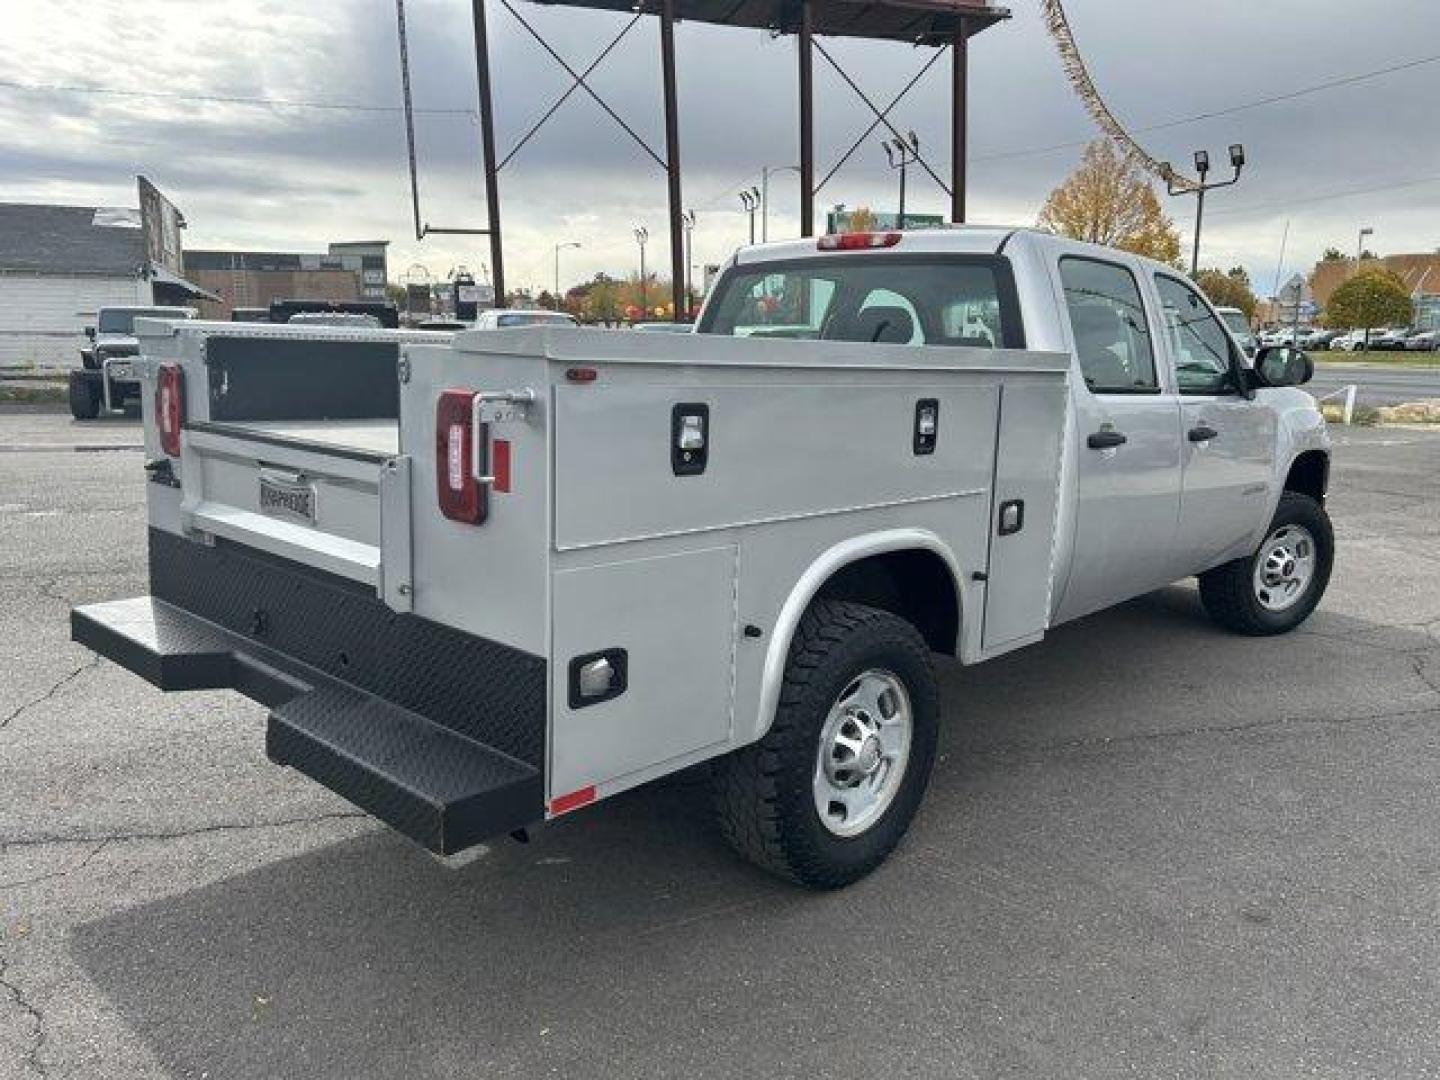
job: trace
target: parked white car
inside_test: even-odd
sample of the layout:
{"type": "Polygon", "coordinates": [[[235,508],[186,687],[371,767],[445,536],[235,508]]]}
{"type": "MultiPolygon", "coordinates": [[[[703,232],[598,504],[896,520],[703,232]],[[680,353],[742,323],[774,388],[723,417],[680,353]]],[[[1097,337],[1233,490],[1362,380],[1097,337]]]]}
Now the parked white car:
{"type": "Polygon", "coordinates": [[[580,325],[575,317],[567,313],[541,309],[506,309],[488,309],[480,311],[473,325],[475,329],[485,330],[514,328],[528,326],[550,325],[574,327],[580,325]]]}
{"type": "MultiPolygon", "coordinates": [[[[1050,628],[1196,574],[1204,607],[1219,624],[1248,635],[1281,634],[1304,622],[1326,591],[1335,544],[1324,506],[1331,450],[1324,421],[1308,393],[1309,359],[1292,349],[1263,351],[1252,368],[1200,289],[1168,265],[1032,231],[965,228],[822,237],[743,249],[721,272],[694,335],[630,334],[552,326],[437,335],[142,321],[150,594],[74,609],[73,637],[166,689],[234,688],[269,707],[265,750],[442,855],[545,821],[700,762],[712,762],[722,831],[745,857],[806,887],[841,887],[875,869],[900,841],[925,794],[940,734],[936,655],[975,664],[1040,641],[1050,628]]],[[[1178,685],[1194,670],[1136,672],[1178,685]]],[[[1249,663],[1279,663],[1258,645],[1249,663]]]]}

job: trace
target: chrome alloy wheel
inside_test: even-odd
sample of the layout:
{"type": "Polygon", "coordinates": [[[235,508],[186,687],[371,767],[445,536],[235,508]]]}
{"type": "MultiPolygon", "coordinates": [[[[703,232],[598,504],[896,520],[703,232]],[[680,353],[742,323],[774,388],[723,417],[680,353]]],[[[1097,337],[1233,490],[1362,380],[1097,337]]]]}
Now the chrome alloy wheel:
{"type": "Polygon", "coordinates": [[[845,838],[857,836],[876,822],[887,810],[903,782],[912,739],[913,715],[909,696],[902,681],[891,672],[871,668],[856,678],[845,688],[829,712],[820,735],[813,781],[814,803],[821,820],[830,833],[845,838]]]}
{"type": "Polygon", "coordinates": [[[1269,612],[1282,612],[1296,604],[1307,592],[1314,577],[1316,565],[1316,545],[1311,533],[1302,526],[1288,524],[1278,527],[1262,544],[1253,573],[1253,588],[1257,601],[1269,612]]]}

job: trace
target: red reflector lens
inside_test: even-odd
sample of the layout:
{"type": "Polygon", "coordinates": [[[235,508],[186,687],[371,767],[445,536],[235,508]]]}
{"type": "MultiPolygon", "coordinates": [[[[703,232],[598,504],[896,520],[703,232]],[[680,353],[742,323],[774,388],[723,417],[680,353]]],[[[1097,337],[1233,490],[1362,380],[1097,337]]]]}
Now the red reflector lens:
{"type": "Polygon", "coordinates": [[[573,382],[581,382],[586,383],[595,381],[597,377],[597,372],[594,368],[575,367],[567,370],[566,375],[567,380],[573,382]]]}
{"type": "MultiPolygon", "coordinates": [[[[475,473],[475,434],[472,416],[473,390],[446,390],[438,398],[436,413],[436,457],[437,491],[440,508],[446,518],[475,525],[484,521],[486,512],[486,494],[475,473]]],[[[487,467],[484,429],[482,425],[479,465],[482,471],[487,467]]]]}
{"type": "Polygon", "coordinates": [[[491,441],[491,473],[494,477],[493,488],[498,493],[509,493],[511,489],[511,441],[496,438],[491,441]]]}
{"type": "Polygon", "coordinates": [[[550,808],[552,816],[558,816],[595,801],[597,794],[596,788],[592,785],[565,795],[558,796],[551,800],[550,808]]]}
{"type": "Polygon", "coordinates": [[[892,247],[901,241],[902,236],[900,232],[893,231],[884,233],[870,232],[857,232],[825,235],[818,239],[817,248],[822,251],[857,250],[892,247]]]}
{"type": "Polygon", "coordinates": [[[171,457],[177,457],[181,454],[180,435],[183,417],[183,379],[180,367],[174,364],[162,364],[158,371],[155,409],[156,421],[162,452],[171,457]]]}

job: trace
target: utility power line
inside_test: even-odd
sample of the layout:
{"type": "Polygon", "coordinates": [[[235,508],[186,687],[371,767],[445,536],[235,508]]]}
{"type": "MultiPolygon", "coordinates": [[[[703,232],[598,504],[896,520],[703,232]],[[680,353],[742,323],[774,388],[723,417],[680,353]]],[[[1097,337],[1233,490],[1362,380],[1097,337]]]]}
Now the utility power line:
{"type": "MultiPolygon", "coordinates": [[[[24,83],[16,80],[0,79],[0,87],[28,92],[45,93],[85,94],[123,98],[165,100],[212,104],[223,104],[273,108],[283,108],[370,113],[399,113],[403,111],[401,105],[389,105],[292,99],[134,90],[97,86],[24,83]]],[[[475,116],[475,110],[466,108],[418,108],[414,112],[441,115],[475,116]]]]}
{"type": "MultiPolygon", "coordinates": [[[[1171,119],[1135,128],[1135,133],[1150,133],[1285,102],[1328,90],[1355,84],[1440,61],[1440,53],[1402,63],[1327,81],[1292,91],[1209,111],[1171,119]]],[[[971,161],[990,161],[1043,154],[1086,146],[1089,140],[1074,140],[1045,146],[974,155],[971,161]]]]}
{"type": "Polygon", "coordinates": [[[1233,214],[1262,211],[1270,209],[1282,209],[1297,205],[1326,201],[1379,192],[1418,186],[1433,183],[1440,183],[1440,175],[1431,176],[1307,196],[1303,196],[1270,203],[1228,207],[1213,211],[1211,215],[1233,214]]]}

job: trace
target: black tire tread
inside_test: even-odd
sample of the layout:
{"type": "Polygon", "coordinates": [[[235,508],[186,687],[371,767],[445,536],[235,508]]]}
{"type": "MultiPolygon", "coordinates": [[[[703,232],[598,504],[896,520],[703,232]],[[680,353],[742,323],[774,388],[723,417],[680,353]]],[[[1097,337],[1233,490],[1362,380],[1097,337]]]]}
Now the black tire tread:
{"type": "Polygon", "coordinates": [[[1258,607],[1252,592],[1253,555],[1224,564],[1199,576],[1199,591],[1205,611],[1217,623],[1232,631],[1251,636],[1267,636],[1287,632],[1308,617],[1323,595],[1328,582],[1333,554],[1333,531],[1323,506],[1307,494],[1287,490],[1283,492],[1267,534],[1281,522],[1302,519],[1313,531],[1318,527],[1317,543],[1324,545],[1326,555],[1313,587],[1313,593],[1282,620],[1266,620],[1258,607]]]}
{"type": "Polygon", "coordinates": [[[85,373],[72,371],[68,383],[68,403],[72,416],[78,420],[94,419],[98,416],[101,403],[92,382],[85,373]]]}
{"type": "Polygon", "coordinates": [[[791,645],[774,723],[765,737],[719,761],[715,776],[715,811],[720,831],[729,844],[747,860],[792,882],[812,888],[835,888],[862,876],[839,872],[786,834],[785,816],[795,810],[794,800],[809,800],[810,792],[785,791],[782,777],[798,765],[809,771],[813,753],[807,719],[812,687],[828,654],[857,634],[884,635],[892,644],[911,650],[928,671],[931,657],[924,639],[911,624],[888,612],[851,602],[821,599],[813,603],[802,618],[791,645]]]}

